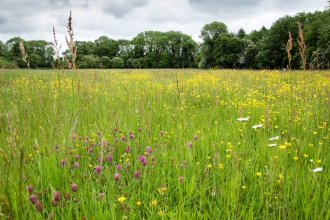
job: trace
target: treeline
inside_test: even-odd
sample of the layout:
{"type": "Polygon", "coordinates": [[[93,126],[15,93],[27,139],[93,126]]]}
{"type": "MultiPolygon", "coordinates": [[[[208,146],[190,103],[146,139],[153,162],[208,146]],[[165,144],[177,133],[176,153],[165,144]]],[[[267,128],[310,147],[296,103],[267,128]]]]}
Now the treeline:
{"type": "MultiPolygon", "coordinates": [[[[202,43],[197,43],[189,36],[178,31],[161,32],[157,31],[147,31],[140,33],[131,40],[115,40],[103,35],[94,41],[75,41],[77,52],[75,62],[77,68],[207,68],[215,67],[222,68],[282,69],[289,67],[289,57],[287,51],[287,44],[290,31],[292,38],[292,47],[290,51],[291,69],[303,69],[303,63],[298,45],[299,33],[297,21],[301,22],[305,45],[306,67],[310,69],[322,69],[329,68],[330,58],[330,11],[327,7],[324,11],[317,11],[313,13],[299,13],[294,16],[285,16],[274,22],[270,29],[263,27],[259,30],[255,30],[247,35],[242,27],[237,33],[230,33],[223,22],[213,22],[204,26],[201,31],[202,43]]],[[[53,53],[52,43],[41,40],[26,41],[17,36],[4,43],[0,41],[0,68],[4,65],[8,68],[26,68],[27,63],[22,60],[22,53],[19,45],[22,41],[27,55],[27,60],[32,68],[52,68],[53,65],[57,66],[57,60],[53,53]]],[[[68,49],[61,54],[70,59],[71,54],[68,49]]],[[[61,67],[68,68],[66,60],[61,58],[61,67]]]]}

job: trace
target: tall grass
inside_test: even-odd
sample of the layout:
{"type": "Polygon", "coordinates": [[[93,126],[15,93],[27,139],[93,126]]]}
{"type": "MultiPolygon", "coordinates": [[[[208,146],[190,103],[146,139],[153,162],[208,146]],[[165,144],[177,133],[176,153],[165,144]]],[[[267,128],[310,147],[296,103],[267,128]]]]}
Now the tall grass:
{"type": "Polygon", "coordinates": [[[329,177],[326,165],[329,161],[329,91],[330,81],[328,72],[303,72],[211,70],[207,71],[191,70],[105,70],[65,72],[59,74],[55,71],[32,71],[28,77],[25,70],[6,70],[0,88],[0,137],[1,143],[0,218],[21,219],[43,219],[47,218],[62,219],[329,219],[329,177]]]}

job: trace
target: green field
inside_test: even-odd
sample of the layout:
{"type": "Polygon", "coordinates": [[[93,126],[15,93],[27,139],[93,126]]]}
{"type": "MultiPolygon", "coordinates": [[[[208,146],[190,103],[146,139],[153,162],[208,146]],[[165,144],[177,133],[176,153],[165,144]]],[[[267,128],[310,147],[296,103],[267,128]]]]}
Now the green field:
{"type": "Polygon", "coordinates": [[[330,71],[320,71],[184,70],[83,70],[58,72],[54,70],[6,70],[0,73],[0,219],[209,219],[330,219],[330,177],[328,170],[330,151],[329,137],[330,95],[330,71]]]}

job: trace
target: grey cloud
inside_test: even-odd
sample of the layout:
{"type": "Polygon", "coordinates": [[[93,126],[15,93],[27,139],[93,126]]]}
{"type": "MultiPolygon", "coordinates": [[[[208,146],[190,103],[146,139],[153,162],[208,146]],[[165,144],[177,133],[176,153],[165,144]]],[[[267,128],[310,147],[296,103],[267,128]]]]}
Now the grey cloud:
{"type": "Polygon", "coordinates": [[[262,1],[263,0],[212,0],[188,0],[188,1],[194,9],[200,11],[200,10],[207,13],[222,12],[241,11],[241,9],[245,8],[254,8],[259,5],[262,1]]]}
{"type": "Polygon", "coordinates": [[[106,1],[103,5],[102,9],[105,13],[110,14],[117,18],[123,18],[133,10],[136,8],[142,7],[148,5],[148,2],[149,4],[150,0],[114,0],[112,1],[106,1]]]}
{"type": "Polygon", "coordinates": [[[1,25],[7,22],[9,20],[7,18],[0,14],[0,25],[1,25]]]}

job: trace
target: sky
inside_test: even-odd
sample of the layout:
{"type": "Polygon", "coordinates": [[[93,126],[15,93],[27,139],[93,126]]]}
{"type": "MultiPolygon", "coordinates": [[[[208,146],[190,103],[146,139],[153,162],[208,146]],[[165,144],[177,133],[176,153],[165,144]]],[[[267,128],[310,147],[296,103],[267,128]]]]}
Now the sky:
{"type": "Polygon", "coordinates": [[[140,33],[148,30],[165,32],[170,30],[179,31],[190,36],[196,41],[201,42],[200,31],[204,25],[216,21],[225,23],[229,31],[235,33],[242,27],[248,34],[253,30],[258,30],[263,26],[270,28],[273,22],[286,15],[294,15],[299,12],[313,12],[317,10],[322,11],[327,4],[327,0],[0,0],[0,40],[4,43],[8,40],[17,36],[27,40],[45,40],[53,43],[53,34],[52,30],[54,25],[59,44],[65,45],[65,35],[67,31],[66,27],[70,11],[72,11],[72,23],[75,40],[84,41],[93,41],[104,35],[115,40],[122,39],[130,40],[140,33]]]}

